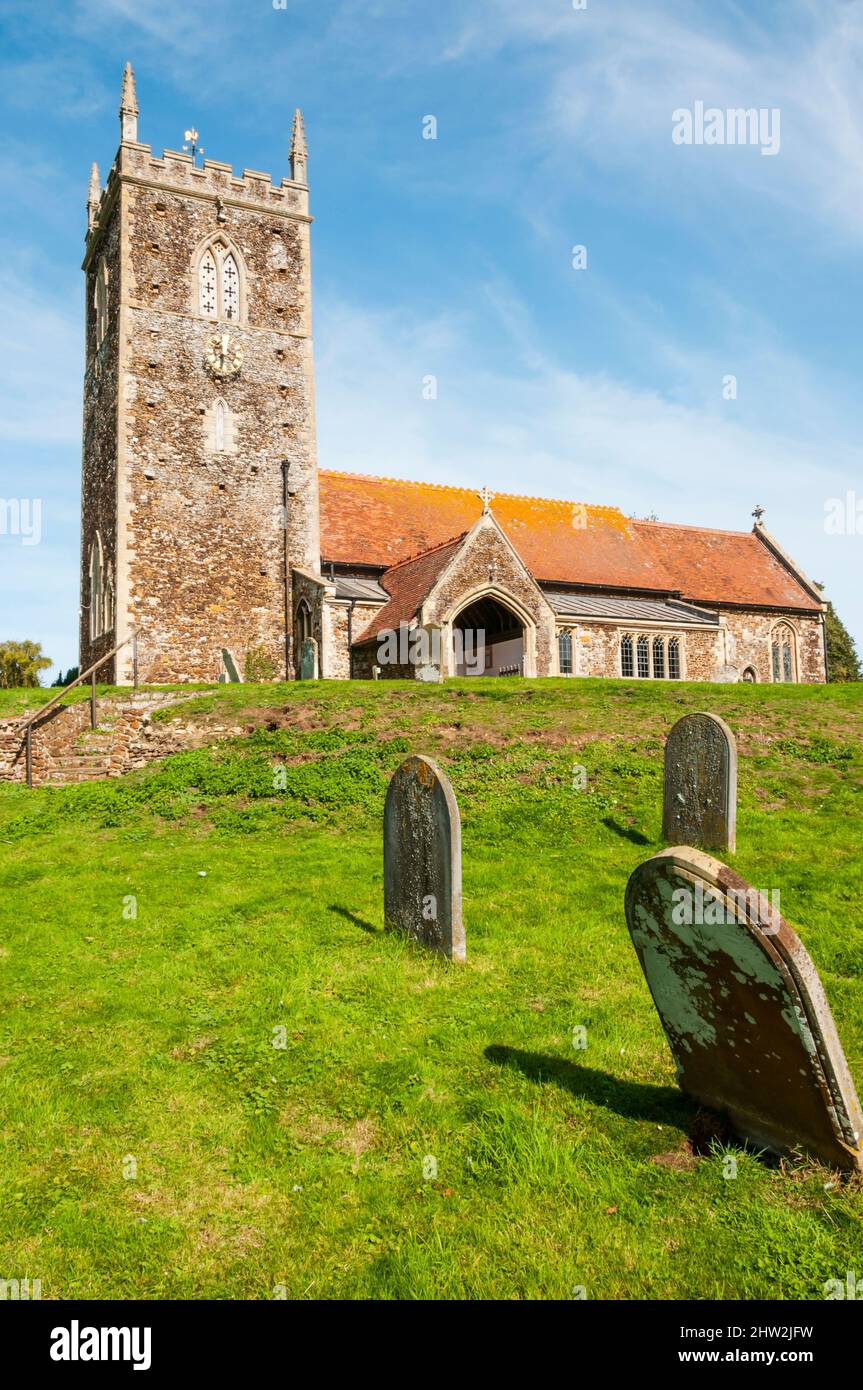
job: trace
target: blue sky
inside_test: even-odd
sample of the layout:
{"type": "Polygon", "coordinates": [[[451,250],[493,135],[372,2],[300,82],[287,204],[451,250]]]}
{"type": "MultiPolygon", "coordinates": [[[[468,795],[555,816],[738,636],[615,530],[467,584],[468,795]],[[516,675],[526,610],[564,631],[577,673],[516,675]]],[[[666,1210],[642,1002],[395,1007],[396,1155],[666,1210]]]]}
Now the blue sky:
{"type": "Polygon", "coordinates": [[[139,137],[161,153],[195,124],[209,157],[285,176],[293,108],[303,107],[310,147],[319,441],[321,466],[618,505],[627,513],[744,531],[758,502],[770,531],[828,593],[863,648],[862,534],[827,534],[824,509],[830,498],[863,497],[860,324],[863,301],[863,5],[857,0],[588,0],[585,10],[566,0],[293,0],[282,10],[267,0],[71,0],[61,7],[5,0],[0,37],[5,219],[0,223],[3,369],[0,391],[0,498],[42,498],[42,538],[38,546],[1,534],[0,637],[32,637],[64,668],[76,662],[83,285],[81,272],[88,166],[96,158],[104,179],[116,150],[121,67],[131,58],[139,85],[139,137]],[[672,112],[704,105],[779,109],[781,144],[774,158],[754,146],[674,144],[672,112]],[[438,139],[423,140],[423,117],[437,117],[438,139]],[[573,246],[587,247],[587,269],[572,268],[573,246]],[[438,377],[438,400],[422,397],[427,375],[438,377]],[[737,378],[737,399],[724,399],[723,378],[737,378]]]}

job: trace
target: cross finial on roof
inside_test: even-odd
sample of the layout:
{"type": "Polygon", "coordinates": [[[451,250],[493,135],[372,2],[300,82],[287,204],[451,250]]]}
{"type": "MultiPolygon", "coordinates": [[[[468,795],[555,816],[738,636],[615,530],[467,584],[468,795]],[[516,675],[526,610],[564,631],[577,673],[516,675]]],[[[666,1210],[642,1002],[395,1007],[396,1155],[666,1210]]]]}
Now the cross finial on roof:
{"type": "Polygon", "coordinates": [[[754,510],[753,509],[752,515],[755,519],[756,526],[761,526],[763,517],[765,513],[765,508],[758,504],[754,510]]]}
{"type": "Polygon", "coordinates": [[[495,495],[487,486],[484,486],[478,494],[483,503],[483,514],[487,514],[490,509],[490,504],[495,495]]]}

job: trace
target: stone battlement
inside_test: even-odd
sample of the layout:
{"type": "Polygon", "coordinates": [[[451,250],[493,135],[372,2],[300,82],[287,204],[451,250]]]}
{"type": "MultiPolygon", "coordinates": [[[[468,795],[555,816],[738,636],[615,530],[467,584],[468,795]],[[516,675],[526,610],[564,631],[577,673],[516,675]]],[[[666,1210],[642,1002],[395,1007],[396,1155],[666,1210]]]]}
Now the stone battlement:
{"type": "Polygon", "coordinates": [[[230,164],[205,158],[202,166],[196,165],[191,155],[166,148],[161,157],[154,155],[150,145],[126,142],[120,146],[105,187],[101,192],[92,230],[96,231],[104,222],[104,214],[114,200],[119,183],[126,179],[198,196],[232,205],[251,205],[277,214],[298,217],[308,217],[308,186],[287,178],[276,184],[269,173],[248,169],[237,175],[230,164]]]}

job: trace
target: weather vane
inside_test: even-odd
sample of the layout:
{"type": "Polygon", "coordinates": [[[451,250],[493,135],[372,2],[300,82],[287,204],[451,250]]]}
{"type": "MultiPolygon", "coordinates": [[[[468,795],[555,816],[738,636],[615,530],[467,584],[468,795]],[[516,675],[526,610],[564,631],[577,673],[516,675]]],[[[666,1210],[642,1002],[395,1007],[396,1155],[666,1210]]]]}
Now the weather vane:
{"type": "Polygon", "coordinates": [[[198,145],[199,134],[193,126],[191,129],[187,129],[184,134],[184,138],[183,151],[191,154],[194,163],[197,154],[203,155],[205,152],[204,147],[198,145]]]}

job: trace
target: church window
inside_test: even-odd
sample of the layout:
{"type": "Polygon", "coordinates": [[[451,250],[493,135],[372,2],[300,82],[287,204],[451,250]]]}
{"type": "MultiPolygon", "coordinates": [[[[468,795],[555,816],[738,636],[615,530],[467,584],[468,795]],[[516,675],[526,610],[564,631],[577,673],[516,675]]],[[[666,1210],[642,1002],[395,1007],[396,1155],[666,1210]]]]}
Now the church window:
{"type": "Polygon", "coordinates": [[[300,600],[295,612],[294,641],[295,650],[294,655],[297,674],[302,666],[303,647],[306,641],[312,637],[312,611],[307,599],[303,596],[300,600]]]}
{"type": "Polygon", "coordinates": [[[214,413],[214,442],[216,452],[224,452],[226,447],[228,416],[227,407],[224,400],[220,399],[215,402],[214,413]]]}
{"type": "Polygon", "coordinates": [[[96,273],[94,295],[94,304],[96,319],[96,349],[100,347],[106,335],[108,316],[108,271],[104,260],[100,262],[96,273]]]}
{"type": "Polygon", "coordinates": [[[236,320],[239,316],[239,275],[235,258],[231,253],[224,258],[222,265],[222,299],[223,317],[236,320]]]}
{"type": "Polygon", "coordinates": [[[114,625],[114,590],[113,581],[109,573],[103,591],[103,611],[102,615],[103,627],[103,632],[112,632],[114,625]]]}
{"type": "Polygon", "coordinates": [[[559,644],[559,671],[561,675],[573,675],[573,652],[572,635],[570,631],[565,630],[560,632],[558,640],[559,644]]]}
{"type": "Polygon", "coordinates": [[[217,272],[215,258],[211,250],[207,250],[201,261],[199,275],[200,311],[204,316],[213,318],[217,317],[217,272]]]}
{"type": "Polygon", "coordinates": [[[221,239],[217,239],[204,250],[198,265],[198,310],[204,317],[219,321],[229,320],[238,321],[241,315],[241,276],[238,255],[221,239]]]}
{"type": "Polygon", "coordinates": [[[794,634],[789,624],[781,624],[774,629],[772,636],[771,648],[772,666],[772,677],[774,682],[794,682],[796,678],[795,669],[795,657],[794,634]]]}
{"type": "Polygon", "coordinates": [[[90,553],[89,576],[90,586],[89,628],[91,641],[112,630],[114,625],[114,589],[112,576],[105,566],[101,536],[97,531],[90,553]]]}
{"type": "Polygon", "coordinates": [[[115,594],[112,574],[105,565],[101,535],[97,532],[90,553],[89,575],[90,585],[89,628],[91,641],[113,630],[114,624],[115,594]]]}
{"type": "Polygon", "coordinates": [[[636,637],[626,633],[621,639],[620,657],[622,677],[630,677],[662,679],[666,678],[677,680],[681,678],[681,658],[680,641],[676,636],[669,639],[656,635],[652,638],[643,634],[636,637]]]}
{"type": "Polygon", "coordinates": [[[102,633],[101,610],[102,584],[102,564],[101,541],[98,535],[91,548],[90,571],[90,637],[92,641],[102,633]]]}
{"type": "Polygon", "coordinates": [[[790,643],[785,641],[782,648],[783,654],[783,680],[789,682],[793,680],[792,660],[790,643]]]}
{"type": "Polygon", "coordinates": [[[662,637],[655,637],[653,643],[653,677],[657,679],[664,679],[665,675],[665,646],[662,637]]]}

